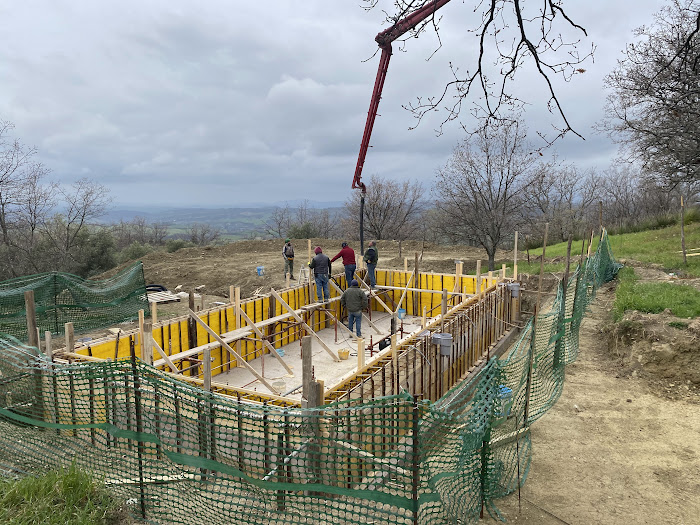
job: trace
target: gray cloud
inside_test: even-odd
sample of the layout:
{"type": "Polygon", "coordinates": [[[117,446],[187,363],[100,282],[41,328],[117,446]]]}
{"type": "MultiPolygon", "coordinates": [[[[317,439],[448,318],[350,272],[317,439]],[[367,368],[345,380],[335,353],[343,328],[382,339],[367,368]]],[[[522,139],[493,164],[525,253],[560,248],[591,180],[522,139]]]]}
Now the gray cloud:
{"type": "MultiPolygon", "coordinates": [[[[30,0],[0,5],[0,29],[4,35],[0,55],[0,118],[14,122],[17,137],[38,147],[41,159],[64,183],[88,175],[108,186],[116,202],[136,204],[151,202],[153,197],[196,205],[237,205],[247,201],[304,199],[343,201],[349,194],[378,60],[374,35],[384,28],[381,11],[364,12],[355,2],[312,0],[305,2],[253,2],[125,1],[88,3],[77,0],[30,0]]],[[[428,61],[438,44],[434,36],[408,42],[403,53],[396,45],[364,173],[396,178],[418,178],[428,183],[464,134],[456,121],[439,137],[434,133],[444,115],[430,115],[416,130],[408,131],[414,119],[400,107],[422,96],[436,95],[450,78],[449,62],[465,67],[474,48],[466,31],[472,11],[470,5],[456,2],[443,8],[442,48],[428,61]]],[[[573,19],[583,24],[598,47],[595,60],[568,83],[557,83],[557,90],[573,127],[586,136],[586,142],[570,136],[556,145],[557,155],[584,168],[606,166],[616,149],[607,138],[595,135],[590,128],[601,116],[605,96],[601,79],[611,70],[635,27],[648,22],[663,3],[657,0],[638,1],[631,11],[628,3],[598,1],[565,3],[573,19]]],[[[531,103],[525,116],[531,130],[547,128],[555,120],[547,111],[542,82],[530,71],[518,76],[517,92],[531,103]]],[[[471,126],[466,111],[460,123],[471,126]]]]}

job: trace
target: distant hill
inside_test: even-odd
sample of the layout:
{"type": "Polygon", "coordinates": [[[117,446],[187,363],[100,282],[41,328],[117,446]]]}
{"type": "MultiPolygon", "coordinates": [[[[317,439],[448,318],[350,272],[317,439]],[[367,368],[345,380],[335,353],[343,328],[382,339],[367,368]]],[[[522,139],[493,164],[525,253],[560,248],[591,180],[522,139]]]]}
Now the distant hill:
{"type": "MultiPolygon", "coordinates": [[[[265,222],[269,220],[276,206],[269,206],[263,207],[254,206],[243,208],[155,208],[143,209],[124,207],[110,210],[98,220],[103,224],[111,224],[123,221],[128,222],[138,217],[142,217],[149,223],[167,223],[169,234],[183,233],[185,229],[194,223],[204,223],[221,230],[225,237],[232,239],[242,239],[263,235],[265,222]]],[[[328,209],[332,211],[342,206],[321,206],[325,204],[338,204],[336,203],[317,203],[309,202],[309,207],[316,209],[328,209]]],[[[288,204],[292,210],[298,203],[290,202],[281,204],[281,206],[288,204]]]]}

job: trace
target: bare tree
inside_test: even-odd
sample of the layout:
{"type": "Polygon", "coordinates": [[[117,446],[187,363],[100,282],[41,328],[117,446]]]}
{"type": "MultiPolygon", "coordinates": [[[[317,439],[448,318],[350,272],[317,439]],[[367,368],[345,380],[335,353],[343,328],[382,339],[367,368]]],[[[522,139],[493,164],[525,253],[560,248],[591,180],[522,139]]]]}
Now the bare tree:
{"type": "Polygon", "coordinates": [[[196,245],[204,246],[213,243],[219,239],[221,235],[221,231],[205,223],[193,223],[186,231],[186,235],[189,241],[196,245]]]}
{"type": "Polygon", "coordinates": [[[520,193],[522,201],[520,207],[525,224],[529,226],[530,233],[537,236],[543,222],[550,222],[550,232],[562,241],[567,240],[569,234],[582,234],[586,229],[587,211],[597,198],[600,190],[600,177],[594,172],[579,173],[575,166],[561,166],[555,161],[539,164],[530,174],[520,193]]]}
{"type": "Polygon", "coordinates": [[[486,250],[490,270],[495,269],[495,252],[518,225],[520,200],[518,192],[527,181],[532,170],[536,167],[539,157],[527,151],[525,140],[526,133],[521,123],[516,118],[492,123],[470,135],[456,147],[446,166],[438,171],[435,190],[438,232],[452,241],[477,243],[486,250]]]}
{"type": "Polygon", "coordinates": [[[280,238],[284,238],[291,225],[291,213],[288,203],[283,207],[275,207],[269,219],[263,224],[264,232],[273,237],[280,238]]]}
{"type": "MultiPolygon", "coordinates": [[[[470,54],[472,49],[479,49],[476,58],[464,68],[458,65],[459,59],[451,60],[450,65],[453,79],[435,96],[420,98],[405,107],[416,117],[416,126],[427,113],[442,110],[447,112],[442,124],[457,119],[466,100],[471,96],[473,103],[471,114],[485,118],[487,126],[490,119],[510,118],[511,112],[523,103],[512,88],[517,71],[529,64],[542,80],[543,90],[549,97],[549,107],[559,116],[561,124],[554,126],[556,137],[545,137],[548,143],[568,132],[573,130],[556,95],[552,80],[555,75],[568,81],[573,75],[586,71],[579,66],[593,54],[593,45],[580,52],[581,38],[587,36],[585,29],[570,19],[560,1],[528,2],[516,0],[511,1],[471,2],[453,3],[412,27],[399,41],[404,43],[432,31],[437,35],[437,51],[442,45],[439,28],[442,16],[460,17],[459,7],[468,10],[464,24],[465,32],[473,38],[473,46],[468,47],[470,54]]],[[[394,0],[392,9],[379,0],[363,0],[365,9],[383,8],[386,14],[386,21],[393,26],[410,14],[424,7],[434,5],[438,8],[436,0],[394,0]]]]}
{"type": "Polygon", "coordinates": [[[297,238],[323,237],[328,238],[335,236],[339,229],[337,213],[334,213],[327,209],[313,209],[309,200],[303,200],[295,209],[291,209],[287,202],[284,207],[276,207],[264,226],[264,231],[273,237],[280,238],[288,237],[297,238]]]}
{"type": "Polygon", "coordinates": [[[38,242],[37,230],[55,203],[53,196],[54,185],[43,186],[43,180],[49,172],[41,163],[35,162],[36,149],[23,144],[17,139],[11,139],[9,135],[13,128],[12,123],[0,121],[0,243],[3,247],[3,261],[0,266],[3,275],[18,276],[34,265],[33,252],[38,242]]]}
{"type": "MultiPolygon", "coordinates": [[[[368,182],[364,213],[364,229],[372,237],[378,240],[383,239],[406,240],[418,234],[422,221],[424,190],[422,184],[416,181],[402,181],[384,180],[373,173],[368,182]]],[[[360,195],[355,191],[345,203],[345,217],[343,228],[347,232],[359,232],[360,195]]]]}
{"type": "Polygon", "coordinates": [[[59,187],[58,191],[62,198],[65,208],[64,212],[55,216],[46,225],[44,232],[53,245],[57,266],[63,269],[69,268],[71,262],[77,262],[79,254],[75,251],[80,245],[81,236],[87,231],[91,222],[105,213],[107,207],[111,201],[107,188],[87,178],[81,178],[68,187],[59,187]]]}
{"type": "Polygon", "coordinates": [[[696,0],[673,0],[656,15],[654,24],[636,29],[637,42],[627,45],[624,59],[618,62],[617,68],[606,77],[605,83],[610,92],[606,108],[607,118],[599,125],[619,142],[630,159],[640,160],[648,172],[660,175],[672,183],[700,179],[700,2],[696,0]]]}
{"type": "MultiPolygon", "coordinates": [[[[610,167],[601,178],[601,185],[599,197],[603,205],[603,221],[607,226],[624,227],[632,226],[644,220],[677,211],[681,194],[689,204],[695,202],[700,186],[700,181],[667,185],[664,180],[654,180],[644,175],[639,167],[634,167],[628,164],[623,164],[618,167],[610,167]]],[[[590,222],[597,224],[598,216],[589,218],[590,222]]]]}
{"type": "Polygon", "coordinates": [[[150,240],[151,244],[158,245],[164,245],[168,234],[169,225],[165,222],[155,222],[150,225],[150,240]]]}

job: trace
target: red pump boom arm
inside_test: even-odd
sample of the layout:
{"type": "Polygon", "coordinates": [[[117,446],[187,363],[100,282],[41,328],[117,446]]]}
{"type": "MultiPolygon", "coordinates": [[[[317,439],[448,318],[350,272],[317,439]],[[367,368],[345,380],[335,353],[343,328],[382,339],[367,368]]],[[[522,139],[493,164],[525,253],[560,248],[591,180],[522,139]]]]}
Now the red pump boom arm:
{"type": "Polygon", "coordinates": [[[352,186],[353,189],[360,188],[363,194],[366,192],[366,186],[361,180],[362,171],[368,148],[373,127],[377,114],[378,107],[392,52],[392,42],[416,26],[450,1],[451,0],[434,0],[399,21],[389,28],[379,33],[375,39],[382,51],[363,136],[352,186]]]}

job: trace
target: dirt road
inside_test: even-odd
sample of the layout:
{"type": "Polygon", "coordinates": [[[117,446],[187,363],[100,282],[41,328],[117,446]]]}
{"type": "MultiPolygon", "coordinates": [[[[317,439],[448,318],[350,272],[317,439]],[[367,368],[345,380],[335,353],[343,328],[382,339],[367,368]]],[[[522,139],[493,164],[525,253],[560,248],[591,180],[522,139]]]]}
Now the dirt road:
{"type": "MultiPolygon", "coordinates": [[[[691,390],[681,399],[673,400],[658,395],[657,390],[642,378],[619,374],[619,361],[608,355],[606,337],[602,330],[614,297],[611,287],[606,285],[599,291],[591,312],[582,325],[579,360],[568,367],[563,393],[556,406],[532,426],[533,460],[529,477],[521,491],[519,513],[517,493],[497,503],[508,522],[547,525],[561,524],[580,525],[602,524],[611,525],[695,525],[700,524],[700,397],[691,390]]],[[[485,519],[485,523],[497,523],[491,519],[485,519]]]]}

